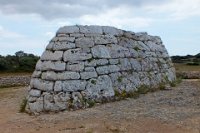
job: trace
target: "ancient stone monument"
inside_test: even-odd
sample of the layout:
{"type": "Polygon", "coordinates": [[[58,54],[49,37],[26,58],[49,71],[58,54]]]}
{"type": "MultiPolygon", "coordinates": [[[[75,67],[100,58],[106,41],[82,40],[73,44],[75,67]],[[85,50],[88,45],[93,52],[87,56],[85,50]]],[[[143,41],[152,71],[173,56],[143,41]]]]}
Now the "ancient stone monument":
{"type": "Polygon", "coordinates": [[[127,92],[127,93],[137,91],[141,86],[145,86],[149,89],[158,87],[162,84],[166,84],[172,82],[176,79],[175,75],[175,71],[171,62],[171,60],[159,36],[152,36],[145,33],[137,33],[121,30],[113,27],[101,26],[83,26],[78,25],[74,26],[65,26],[60,28],[57,32],[55,37],[50,41],[37,64],[31,80],[27,108],[31,113],[50,112],[56,112],[71,109],[87,108],[93,102],[107,102],[115,98],[116,93],[127,92]]]}

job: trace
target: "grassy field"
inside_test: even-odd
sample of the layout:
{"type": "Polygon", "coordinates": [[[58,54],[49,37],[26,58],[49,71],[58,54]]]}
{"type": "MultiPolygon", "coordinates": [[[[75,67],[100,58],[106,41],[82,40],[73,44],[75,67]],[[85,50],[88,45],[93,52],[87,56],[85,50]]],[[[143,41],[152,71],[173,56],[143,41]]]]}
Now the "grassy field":
{"type": "Polygon", "coordinates": [[[199,71],[200,73],[200,66],[196,66],[188,65],[181,63],[174,63],[174,65],[176,69],[177,72],[186,71],[199,71]]]}

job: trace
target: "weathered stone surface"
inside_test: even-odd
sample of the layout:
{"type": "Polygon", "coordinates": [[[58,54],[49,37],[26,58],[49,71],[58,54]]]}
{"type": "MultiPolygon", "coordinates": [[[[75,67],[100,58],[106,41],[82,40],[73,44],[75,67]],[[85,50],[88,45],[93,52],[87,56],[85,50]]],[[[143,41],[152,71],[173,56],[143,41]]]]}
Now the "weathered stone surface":
{"type": "Polygon", "coordinates": [[[76,26],[66,26],[59,28],[59,29],[56,34],[60,34],[71,33],[78,33],[79,32],[79,28],[76,26]]]}
{"type": "Polygon", "coordinates": [[[110,58],[111,57],[109,51],[107,47],[103,45],[96,45],[98,46],[94,46],[91,50],[92,50],[92,54],[94,58],[110,58]]]}
{"type": "Polygon", "coordinates": [[[108,60],[106,59],[98,59],[97,58],[96,63],[97,66],[102,65],[107,65],[108,64],[108,60]]]}
{"type": "Polygon", "coordinates": [[[98,79],[90,79],[86,87],[86,90],[85,90],[87,97],[91,98],[92,99],[97,99],[101,97],[105,97],[105,98],[114,96],[114,91],[112,87],[112,82],[109,76],[105,75],[101,76],[99,76],[98,79]]]}
{"type": "Polygon", "coordinates": [[[86,33],[93,34],[102,34],[103,33],[102,28],[101,26],[97,26],[93,25],[94,26],[79,26],[80,30],[80,33],[83,33],[88,34],[86,33]]]}
{"type": "Polygon", "coordinates": [[[46,50],[52,50],[53,48],[54,42],[49,42],[49,43],[46,48],[46,50]]]}
{"type": "Polygon", "coordinates": [[[63,90],[65,92],[72,92],[80,90],[84,90],[86,85],[86,81],[78,80],[70,80],[66,81],[57,81],[56,80],[54,89],[59,90],[63,90]]]}
{"type": "Polygon", "coordinates": [[[66,68],[66,70],[71,71],[83,71],[84,67],[84,62],[74,61],[76,62],[68,62],[66,68]]]}
{"type": "Polygon", "coordinates": [[[55,36],[60,37],[69,37],[69,35],[68,34],[64,34],[60,33],[62,34],[58,34],[55,36]]]}
{"type": "Polygon", "coordinates": [[[116,65],[109,65],[107,66],[100,66],[96,68],[97,73],[101,75],[104,74],[108,74],[113,72],[117,72],[121,69],[116,65]]]}
{"type": "Polygon", "coordinates": [[[72,37],[84,37],[84,34],[77,33],[73,33],[69,35],[72,37]]]}
{"type": "Polygon", "coordinates": [[[54,96],[53,95],[49,93],[45,93],[44,96],[44,110],[47,111],[51,111],[55,112],[59,111],[59,110],[58,106],[55,105],[54,100],[54,96]]]}
{"type": "Polygon", "coordinates": [[[58,37],[58,41],[61,42],[72,42],[72,44],[75,40],[75,37],[68,37],[62,36],[64,37],[58,37]]]}
{"type": "Polygon", "coordinates": [[[68,50],[65,52],[64,53],[64,60],[65,62],[70,61],[85,60],[93,58],[92,57],[92,55],[90,54],[85,53],[81,51],[81,48],[76,48],[78,49],[72,49],[68,50]]]}
{"type": "Polygon", "coordinates": [[[55,105],[58,106],[59,110],[62,110],[60,111],[68,109],[69,104],[68,101],[70,100],[71,96],[70,94],[62,92],[59,93],[54,96],[55,105]]]}
{"type": "Polygon", "coordinates": [[[67,50],[73,48],[75,48],[75,43],[67,42],[57,42],[53,44],[52,49],[53,50],[57,51],[58,50],[67,50]]]}
{"type": "Polygon", "coordinates": [[[85,66],[94,66],[92,67],[96,66],[96,60],[92,58],[93,59],[85,61],[85,66]]]}
{"type": "Polygon", "coordinates": [[[96,71],[91,71],[93,72],[89,71],[87,72],[82,72],[80,73],[81,77],[81,79],[88,79],[97,77],[97,75],[96,71]]]}
{"type": "Polygon", "coordinates": [[[94,41],[96,45],[106,44],[110,44],[117,43],[117,38],[113,36],[109,35],[105,35],[103,36],[98,36],[94,38],[94,41]]]}
{"type": "Polygon", "coordinates": [[[79,79],[80,77],[79,73],[75,72],[67,71],[60,73],[56,73],[52,71],[46,71],[48,72],[43,72],[42,75],[42,79],[47,80],[54,80],[52,81],[61,80],[75,79],[79,79]]]}
{"type": "Polygon", "coordinates": [[[115,65],[119,63],[119,59],[109,59],[109,63],[112,65],[115,65]]]}
{"type": "Polygon", "coordinates": [[[109,50],[108,54],[109,53],[111,58],[122,58],[126,57],[130,55],[129,49],[127,48],[121,47],[123,46],[115,45],[112,44],[108,46],[108,52],[109,50]]]}
{"type": "Polygon", "coordinates": [[[50,70],[55,71],[64,71],[65,69],[66,64],[65,63],[61,61],[53,62],[49,61],[45,61],[43,62],[39,60],[36,65],[36,70],[43,71],[52,71],[50,70]]]}
{"type": "Polygon", "coordinates": [[[43,91],[49,91],[47,92],[52,91],[53,91],[53,87],[54,83],[53,82],[41,80],[42,79],[33,78],[32,80],[31,78],[30,86],[31,88],[35,88],[43,91]]]}
{"type": "Polygon", "coordinates": [[[123,34],[123,31],[116,28],[107,26],[103,26],[103,28],[102,26],[104,34],[107,34],[115,36],[119,36],[123,34]]]}
{"type": "Polygon", "coordinates": [[[139,61],[135,59],[131,58],[130,61],[131,66],[133,70],[139,72],[137,71],[141,71],[141,65],[139,61]]]}
{"type": "Polygon", "coordinates": [[[89,72],[95,72],[95,68],[93,67],[85,67],[84,71],[89,72]]]}
{"type": "Polygon", "coordinates": [[[46,61],[50,60],[54,61],[58,61],[62,60],[63,55],[63,51],[54,51],[56,52],[49,51],[45,51],[40,58],[43,62],[44,61],[48,60],[46,61]]]}
{"type": "Polygon", "coordinates": [[[89,37],[85,38],[87,37],[84,37],[76,39],[76,43],[75,41],[76,47],[84,48],[87,47],[85,48],[92,47],[94,46],[94,42],[93,38],[87,38],[89,37]]]}
{"type": "Polygon", "coordinates": [[[41,97],[37,99],[36,102],[32,103],[28,103],[28,105],[31,111],[32,112],[36,114],[41,112],[44,111],[43,105],[44,107],[43,97],[41,97]]]}
{"type": "Polygon", "coordinates": [[[80,78],[80,74],[78,72],[74,72],[66,71],[67,72],[58,73],[57,76],[57,80],[61,80],[74,79],[79,79],[80,78]]]}
{"type": "Polygon", "coordinates": [[[40,71],[34,71],[31,77],[33,78],[37,78],[41,77],[42,72],[40,71]]]}
{"type": "Polygon", "coordinates": [[[40,97],[41,93],[41,90],[32,89],[29,91],[29,95],[35,97],[40,97]]]}
{"type": "Polygon", "coordinates": [[[42,54],[41,59],[37,62],[36,67],[31,80],[28,99],[28,104],[30,112],[36,113],[43,112],[56,112],[68,109],[74,109],[74,110],[88,107],[94,102],[103,102],[115,99],[115,91],[119,93],[138,91],[137,90],[144,85],[148,88],[157,87],[161,84],[167,84],[176,80],[175,70],[165,47],[164,46],[160,37],[148,35],[146,32],[134,33],[135,32],[121,30],[113,27],[103,26],[85,26],[77,25],[75,26],[67,26],[61,27],[46,48],[46,51],[42,54]]]}
{"type": "Polygon", "coordinates": [[[120,61],[118,62],[120,62],[118,66],[119,66],[120,70],[131,70],[132,68],[131,64],[128,58],[122,58],[118,60],[120,61]]]}

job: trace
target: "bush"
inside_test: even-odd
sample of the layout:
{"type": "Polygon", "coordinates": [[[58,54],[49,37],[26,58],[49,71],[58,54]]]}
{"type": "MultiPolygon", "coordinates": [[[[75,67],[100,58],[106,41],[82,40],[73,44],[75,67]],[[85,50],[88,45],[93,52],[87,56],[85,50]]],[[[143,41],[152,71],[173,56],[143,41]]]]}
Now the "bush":
{"type": "Polygon", "coordinates": [[[26,112],[27,99],[25,98],[23,98],[22,103],[21,101],[19,112],[22,113],[26,112]]]}

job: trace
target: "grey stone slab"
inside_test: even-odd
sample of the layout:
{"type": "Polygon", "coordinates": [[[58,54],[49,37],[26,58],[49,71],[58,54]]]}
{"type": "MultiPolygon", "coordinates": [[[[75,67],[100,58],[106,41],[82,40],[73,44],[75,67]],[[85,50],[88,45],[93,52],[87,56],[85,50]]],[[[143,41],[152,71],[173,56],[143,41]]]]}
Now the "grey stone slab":
{"type": "Polygon", "coordinates": [[[64,57],[63,57],[65,62],[69,61],[73,61],[71,62],[76,61],[87,60],[92,58],[92,55],[88,53],[83,52],[81,49],[82,48],[78,48],[76,49],[71,49],[64,52],[64,57]]]}
{"type": "Polygon", "coordinates": [[[83,38],[77,38],[75,42],[76,46],[76,47],[83,48],[93,47],[94,46],[94,42],[93,38],[85,37],[81,37],[83,38]]]}
{"type": "Polygon", "coordinates": [[[85,79],[96,78],[98,76],[96,72],[97,71],[91,71],[93,72],[89,71],[87,72],[80,72],[81,78],[81,79],[85,79]]]}
{"type": "Polygon", "coordinates": [[[107,47],[103,45],[96,45],[98,46],[94,46],[91,50],[92,50],[92,54],[94,58],[111,58],[109,51],[107,47]]]}
{"type": "Polygon", "coordinates": [[[90,26],[78,26],[80,29],[80,33],[85,33],[83,34],[91,33],[98,34],[102,34],[103,33],[102,28],[101,26],[92,25],[90,26]]]}
{"type": "Polygon", "coordinates": [[[60,61],[53,62],[49,61],[43,61],[43,62],[39,60],[36,65],[36,70],[41,71],[64,71],[65,69],[66,64],[64,62],[60,61]]]}
{"type": "Polygon", "coordinates": [[[86,82],[87,81],[77,80],[69,80],[65,81],[56,81],[55,84],[54,90],[63,90],[65,92],[72,92],[76,91],[85,90],[86,82]]]}
{"type": "Polygon", "coordinates": [[[58,61],[62,60],[63,55],[63,51],[54,51],[56,52],[49,51],[45,51],[40,58],[42,61],[48,61],[49,60],[54,61],[58,61]]]}
{"type": "Polygon", "coordinates": [[[56,34],[65,34],[78,33],[79,32],[79,28],[76,26],[66,26],[59,28],[59,29],[56,34]]]}

